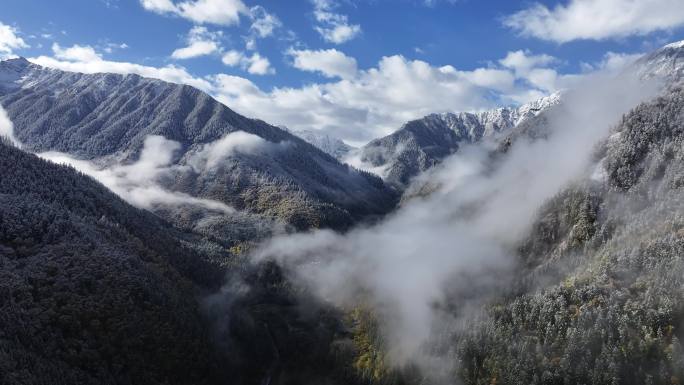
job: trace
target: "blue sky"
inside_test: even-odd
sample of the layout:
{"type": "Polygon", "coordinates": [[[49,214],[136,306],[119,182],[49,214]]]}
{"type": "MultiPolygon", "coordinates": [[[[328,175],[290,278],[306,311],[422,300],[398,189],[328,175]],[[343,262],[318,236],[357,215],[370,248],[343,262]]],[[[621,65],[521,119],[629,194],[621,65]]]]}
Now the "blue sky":
{"type": "Polygon", "coordinates": [[[402,122],[432,112],[482,109],[528,101],[567,86],[581,74],[620,64],[671,41],[684,39],[684,9],[680,0],[567,0],[563,1],[457,0],[65,0],[4,0],[0,24],[0,56],[22,55],[44,65],[86,72],[133,72],[198,86],[239,112],[292,128],[325,130],[356,145],[396,129],[402,122]]]}

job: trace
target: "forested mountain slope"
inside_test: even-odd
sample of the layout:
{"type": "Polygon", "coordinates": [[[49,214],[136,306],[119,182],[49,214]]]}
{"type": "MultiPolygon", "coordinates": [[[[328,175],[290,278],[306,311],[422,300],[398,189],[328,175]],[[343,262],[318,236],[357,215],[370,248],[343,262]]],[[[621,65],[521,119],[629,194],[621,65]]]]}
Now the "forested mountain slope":
{"type": "Polygon", "coordinates": [[[543,207],[533,231],[521,246],[520,253],[526,267],[517,293],[489,307],[489,317],[472,324],[472,330],[454,338],[459,347],[460,375],[467,384],[551,384],[574,383],[609,384],[678,384],[684,377],[684,351],[681,342],[684,323],[684,164],[684,91],[676,88],[665,96],[639,106],[624,118],[598,152],[599,168],[592,178],[580,182],[560,193],[543,207]]]}
{"type": "Polygon", "coordinates": [[[200,287],[193,280],[208,289],[221,283],[224,276],[171,236],[177,232],[151,214],[131,207],[98,183],[66,167],[55,165],[0,142],[0,255],[0,384],[128,384],[138,383],[161,384],[203,384],[216,383],[217,368],[207,329],[195,297],[200,287]]]}
{"type": "Polygon", "coordinates": [[[0,268],[0,384],[260,384],[265,381],[281,384],[363,384],[351,365],[356,353],[350,333],[343,324],[343,314],[317,301],[285,278],[279,267],[273,264],[254,265],[217,244],[190,233],[183,233],[147,211],[134,208],[94,180],[68,167],[53,164],[0,141],[0,268]]]}
{"type": "Polygon", "coordinates": [[[204,93],[190,86],[173,84],[134,75],[96,74],[87,75],[44,68],[30,63],[23,58],[0,62],[0,102],[14,124],[15,136],[25,149],[33,152],[58,151],[83,159],[94,160],[103,165],[136,160],[148,136],[157,135],[179,144],[171,163],[177,168],[174,176],[165,180],[166,187],[197,197],[219,200],[235,208],[279,218],[300,228],[332,226],[343,227],[368,216],[381,215],[394,208],[396,196],[379,178],[340,163],[334,158],[294,135],[258,120],[248,119],[234,112],[204,93]],[[220,152],[220,159],[210,165],[196,162],[197,154],[214,150],[220,152]]]}

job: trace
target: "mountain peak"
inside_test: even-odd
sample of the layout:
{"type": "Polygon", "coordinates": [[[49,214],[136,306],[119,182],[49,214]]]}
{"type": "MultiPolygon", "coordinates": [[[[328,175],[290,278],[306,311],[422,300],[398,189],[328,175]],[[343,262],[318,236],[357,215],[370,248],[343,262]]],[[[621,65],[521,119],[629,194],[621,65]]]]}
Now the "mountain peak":
{"type": "Polygon", "coordinates": [[[33,64],[23,57],[14,58],[0,61],[0,88],[15,87],[14,83],[21,78],[28,68],[32,66],[33,64]]]}
{"type": "Polygon", "coordinates": [[[13,68],[22,69],[27,67],[31,65],[31,61],[30,63],[26,58],[22,57],[14,57],[16,58],[12,58],[0,61],[0,66],[2,67],[13,68]]]}
{"type": "Polygon", "coordinates": [[[663,49],[680,49],[684,48],[684,40],[682,40],[680,41],[671,43],[666,45],[661,48],[663,49]]]}
{"type": "Polygon", "coordinates": [[[668,79],[672,82],[680,82],[684,77],[684,40],[668,44],[640,58],[635,64],[637,73],[643,78],[658,77],[668,79]]]}

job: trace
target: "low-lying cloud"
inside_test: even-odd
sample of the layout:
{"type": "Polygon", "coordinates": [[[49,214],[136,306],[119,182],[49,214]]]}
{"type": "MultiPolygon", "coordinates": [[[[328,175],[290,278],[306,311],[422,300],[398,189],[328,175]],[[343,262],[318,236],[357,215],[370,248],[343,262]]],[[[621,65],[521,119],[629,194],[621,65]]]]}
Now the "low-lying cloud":
{"type": "Polygon", "coordinates": [[[237,131],[226,135],[217,141],[210,143],[201,146],[197,152],[189,156],[187,163],[191,166],[198,172],[204,169],[213,169],[220,165],[223,160],[230,156],[241,153],[246,154],[275,151],[282,148],[289,146],[289,142],[273,143],[268,141],[258,136],[241,131],[237,131]]]}
{"type": "Polygon", "coordinates": [[[440,188],[428,197],[412,199],[393,215],[376,225],[355,229],[343,235],[325,230],[276,238],[264,244],[254,255],[255,260],[274,258],[293,270],[296,277],[306,283],[322,298],[338,305],[358,304],[359,293],[363,293],[379,315],[394,363],[413,361],[426,364],[425,346],[440,320],[466,317],[505,285],[516,262],[516,246],[529,230],[539,207],[572,180],[584,176],[590,165],[590,156],[594,146],[631,107],[655,95],[657,88],[627,76],[618,79],[597,75],[583,82],[573,91],[567,93],[561,106],[548,112],[549,138],[533,141],[522,137],[498,160],[491,156],[493,149],[488,143],[463,149],[430,173],[428,180],[440,188]],[[441,310],[447,302],[457,308],[447,314],[441,310]]]}
{"type": "Polygon", "coordinates": [[[159,205],[191,205],[226,214],[234,213],[234,209],[219,201],[197,198],[184,193],[168,190],[159,183],[159,179],[173,170],[172,162],[176,151],[180,149],[180,143],[159,136],[147,136],[139,160],[131,164],[117,164],[103,167],[89,161],[77,159],[68,154],[57,152],[46,152],[37,155],[43,158],[58,164],[67,164],[94,178],[128,202],[139,208],[152,209],[159,205]]]}
{"type": "MultiPolygon", "coordinates": [[[[235,214],[235,209],[219,201],[194,197],[186,193],[170,190],[163,185],[163,179],[187,172],[201,173],[219,167],[227,158],[240,154],[269,153],[289,146],[289,142],[273,143],[258,136],[241,131],[234,131],[215,141],[192,148],[184,154],[179,154],[181,143],[155,135],[150,135],[145,140],[138,160],[130,164],[120,163],[113,164],[106,162],[104,166],[96,162],[77,159],[66,153],[54,152],[45,152],[37,155],[56,163],[69,165],[94,178],[118,195],[136,207],[147,209],[154,209],[160,205],[180,206],[189,205],[223,214],[235,214]]],[[[0,130],[2,120],[0,115],[0,130]]]]}

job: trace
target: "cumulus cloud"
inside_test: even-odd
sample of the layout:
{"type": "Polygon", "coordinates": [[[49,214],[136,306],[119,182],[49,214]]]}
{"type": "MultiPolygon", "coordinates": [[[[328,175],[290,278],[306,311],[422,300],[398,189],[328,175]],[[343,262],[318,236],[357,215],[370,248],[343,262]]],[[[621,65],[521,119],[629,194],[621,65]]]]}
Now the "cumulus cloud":
{"type": "Polygon", "coordinates": [[[169,14],[179,16],[198,24],[214,24],[228,26],[238,24],[240,20],[240,15],[249,15],[249,8],[240,0],[191,0],[179,2],[174,2],[170,0],[140,0],[141,5],[147,10],[160,14],[169,14]]]}
{"type": "MultiPolygon", "coordinates": [[[[397,55],[382,58],[375,67],[354,70],[354,59],[334,50],[309,51],[292,49],[293,64],[302,69],[339,77],[326,82],[309,84],[298,87],[276,87],[270,90],[263,90],[246,78],[224,74],[196,77],[182,67],[171,65],[160,68],[129,63],[104,60],[98,53],[86,57],[87,61],[74,61],[42,56],[30,59],[37,64],[69,71],[88,73],[107,72],[126,74],[133,73],[176,83],[188,84],[203,90],[239,113],[264,120],[272,124],[300,130],[320,130],[356,146],[362,145],[375,138],[391,133],[406,122],[435,112],[478,111],[508,104],[526,103],[561,89],[569,88],[587,74],[561,74],[553,67],[559,62],[550,56],[535,54],[525,50],[510,52],[499,61],[480,68],[464,71],[451,66],[434,66],[425,61],[408,59],[397,55]]],[[[223,51],[222,60],[227,66],[237,66],[252,74],[270,74],[275,72],[268,60],[257,53],[249,54],[237,50],[223,51]]],[[[584,64],[584,72],[625,65],[634,55],[610,53],[599,63],[584,64]]]]}
{"type": "Polygon", "coordinates": [[[182,48],[176,49],[171,56],[175,59],[187,59],[202,56],[209,55],[220,51],[220,46],[218,40],[221,36],[221,32],[210,32],[206,27],[196,26],[190,30],[186,39],[187,46],[182,48]]]}
{"type": "Polygon", "coordinates": [[[317,24],[314,28],[326,42],[337,44],[341,44],[353,39],[361,33],[361,27],[357,24],[350,24],[347,15],[340,14],[332,11],[339,5],[333,0],[312,0],[314,5],[314,16],[317,24]]]}
{"type": "Polygon", "coordinates": [[[66,48],[61,47],[58,43],[53,43],[52,48],[55,57],[62,60],[82,62],[94,62],[101,61],[102,59],[101,55],[96,52],[94,48],[90,46],[86,46],[74,45],[70,47],[66,48]]]}
{"type": "Polygon", "coordinates": [[[603,56],[602,60],[597,63],[580,63],[584,71],[589,72],[599,70],[604,70],[614,72],[618,72],[626,68],[631,64],[637,61],[642,55],[640,54],[614,53],[609,51],[603,56]]]}
{"type": "Polygon", "coordinates": [[[506,57],[498,61],[501,65],[514,71],[516,77],[527,81],[536,88],[547,92],[551,92],[562,87],[557,84],[561,81],[560,76],[555,70],[548,68],[548,66],[557,62],[557,59],[552,56],[544,54],[538,55],[532,55],[529,51],[521,50],[509,52],[506,57]]]}
{"type": "Polygon", "coordinates": [[[503,66],[514,69],[517,72],[526,72],[536,67],[549,65],[554,63],[557,59],[552,56],[544,54],[538,55],[531,55],[529,51],[517,50],[519,51],[509,52],[506,57],[499,61],[503,66]]]}
{"type": "Polygon", "coordinates": [[[254,53],[249,55],[237,50],[231,50],[223,53],[222,61],[225,65],[232,66],[239,66],[250,74],[259,75],[264,75],[275,74],[275,69],[271,67],[271,64],[267,57],[263,57],[258,53],[254,53]]]}
{"type": "Polygon", "coordinates": [[[626,37],[636,35],[644,35],[652,32],[672,29],[684,25],[684,8],[680,0],[654,0],[646,1],[624,0],[571,0],[565,4],[559,4],[552,8],[540,3],[535,3],[529,7],[509,16],[504,19],[504,25],[516,30],[522,35],[562,43],[582,39],[600,40],[626,37]]]}
{"type": "MultiPolygon", "coordinates": [[[[175,59],[186,59],[218,53],[222,53],[222,62],[229,66],[238,66],[249,73],[255,75],[265,75],[274,74],[275,70],[271,65],[269,59],[256,52],[249,55],[234,49],[225,52],[219,41],[222,37],[222,31],[211,32],[206,27],[196,26],[190,30],[186,39],[188,46],[177,49],[170,55],[175,59]]],[[[260,32],[254,32],[258,35],[261,33],[267,33],[264,29],[260,32]]],[[[263,26],[259,28],[267,28],[263,26]]]]}
{"type": "Polygon", "coordinates": [[[270,13],[263,7],[258,5],[250,8],[250,15],[253,21],[249,30],[258,37],[263,38],[271,36],[277,28],[281,27],[283,25],[276,16],[270,13]]]}
{"type": "MultiPolygon", "coordinates": [[[[146,66],[134,63],[103,60],[99,54],[95,53],[94,55],[90,54],[85,55],[85,60],[78,60],[75,56],[69,55],[62,57],[57,57],[41,56],[28,59],[34,63],[43,66],[68,71],[92,74],[97,73],[136,74],[145,77],[154,78],[170,82],[190,85],[207,92],[212,92],[212,83],[205,79],[199,78],[192,75],[184,68],[172,65],[161,67],[146,66]]],[[[67,51],[70,49],[64,50],[59,46],[59,51],[67,51]]],[[[79,47],[84,48],[81,46],[74,46],[70,48],[79,47]]]]}
{"type": "Polygon", "coordinates": [[[385,135],[397,129],[405,122],[434,112],[479,110],[523,99],[529,87],[522,88],[516,85],[515,73],[505,68],[481,68],[470,71],[461,71],[451,66],[435,67],[424,61],[407,59],[401,56],[383,57],[375,68],[353,72],[352,60],[346,60],[340,55],[323,51],[302,51],[300,55],[295,55],[295,66],[345,77],[340,81],[318,84],[311,84],[298,88],[276,88],[266,93],[248,80],[226,75],[219,75],[213,78],[216,87],[214,93],[220,101],[246,115],[259,117],[271,123],[301,129],[319,129],[357,145],[379,136],[385,135]],[[337,60],[322,61],[332,57],[337,60]]]}
{"type": "Polygon", "coordinates": [[[18,49],[27,48],[29,47],[22,38],[17,35],[18,31],[14,27],[4,24],[0,22],[0,59],[11,56],[14,50],[18,49]]]}
{"type": "Polygon", "coordinates": [[[431,174],[429,180],[442,187],[429,196],[409,201],[397,212],[378,224],[355,229],[344,234],[322,231],[279,237],[265,243],[254,255],[254,259],[276,258],[323,299],[341,306],[358,305],[359,293],[377,311],[392,359],[401,364],[409,360],[418,360],[428,353],[424,346],[445,317],[468,317],[502,287],[515,264],[516,247],[533,222],[538,207],[573,179],[583,176],[589,168],[592,147],[606,135],[622,114],[639,102],[653,96],[657,88],[632,79],[592,76],[566,95],[562,106],[548,115],[550,135],[548,139],[530,142],[523,139],[515,142],[508,152],[499,159],[491,157],[488,144],[464,148],[431,174]]]}
{"type": "Polygon", "coordinates": [[[176,12],[177,10],[176,5],[170,0],[141,0],[141,5],[146,9],[153,12],[159,13],[176,12]]]}
{"type": "Polygon", "coordinates": [[[357,72],[357,64],[356,60],[335,49],[321,50],[299,50],[291,48],[288,53],[293,59],[293,66],[303,71],[318,72],[327,77],[353,78],[357,72]]]}

